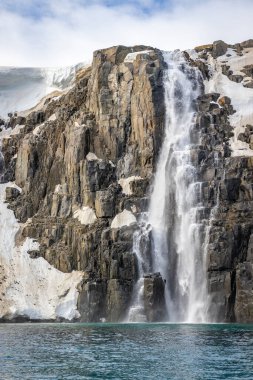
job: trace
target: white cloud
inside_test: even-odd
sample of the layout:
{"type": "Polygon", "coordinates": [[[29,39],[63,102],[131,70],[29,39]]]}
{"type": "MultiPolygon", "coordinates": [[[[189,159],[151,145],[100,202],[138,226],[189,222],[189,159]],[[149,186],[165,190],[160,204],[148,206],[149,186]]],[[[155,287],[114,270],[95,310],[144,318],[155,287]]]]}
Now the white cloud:
{"type": "Polygon", "coordinates": [[[138,4],[155,10],[147,14],[137,7],[135,1],[125,2],[117,1],[117,6],[112,7],[106,6],[102,0],[60,0],[43,0],[41,8],[41,17],[33,19],[27,14],[29,9],[40,2],[28,0],[20,2],[18,12],[9,0],[2,0],[0,7],[0,42],[1,52],[0,65],[29,66],[63,66],[83,61],[91,60],[93,50],[119,44],[129,45],[140,44],[150,45],[166,50],[191,48],[197,45],[211,42],[218,39],[222,39],[230,43],[239,42],[253,37],[251,30],[253,7],[253,0],[170,0],[164,8],[155,6],[155,0],[140,0],[138,4]],[[20,4],[26,5],[25,12],[21,12],[20,4]]]}

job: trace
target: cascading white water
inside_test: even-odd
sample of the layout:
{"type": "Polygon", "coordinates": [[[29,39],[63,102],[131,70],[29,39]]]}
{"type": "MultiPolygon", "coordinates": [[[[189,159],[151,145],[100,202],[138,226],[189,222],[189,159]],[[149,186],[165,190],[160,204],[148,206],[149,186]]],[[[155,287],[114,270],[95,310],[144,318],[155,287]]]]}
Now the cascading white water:
{"type": "Polygon", "coordinates": [[[196,180],[196,169],[192,163],[193,146],[191,142],[191,132],[194,121],[194,111],[193,102],[198,96],[200,92],[200,76],[199,71],[188,64],[180,51],[164,53],[164,59],[168,66],[164,76],[166,114],[164,139],[157,166],[146,229],[142,227],[139,233],[138,239],[134,239],[135,243],[134,249],[139,263],[139,279],[135,288],[135,299],[130,309],[129,316],[130,322],[133,311],[142,310],[143,305],[138,304],[143,297],[142,275],[146,273],[143,263],[143,253],[138,243],[146,230],[152,228],[151,272],[160,272],[166,282],[165,291],[167,317],[168,321],[183,322],[206,322],[207,303],[206,274],[206,265],[203,233],[204,227],[200,220],[199,215],[203,207],[201,203],[201,183],[196,180]]]}
{"type": "Polygon", "coordinates": [[[153,258],[153,270],[161,273],[166,282],[165,292],[168,317],[170,321],[204,322],[206,309],[205,301],[206,291],[205,259],[202,248],[201,241],[202,224],[198,223],[198,213],[202,207],[200,196],[201,184],[196,181],[196,170],[192,163],[191,155],[192,151],[191,136],[191,131],[194,121],[194,113],[193,102],[199,94],[199,74],[198,70],[189,66],[181,52],[177,51],[170,53],[165,53],[164,58],[168,66],[164,80],[166,112],[165,135],[158,163],[150,205],[149,222],[152,226],[153,244],[152,254],[153,258]]]}
{"type": "Polygon", "coordinates": [[[148,255],[148,247],[150,239],[150,227],[147,223],[147,216],[144,212],[141,219],[139,223],[139,230],[136,231],[133,236],[133,251],[136,255],[138,264],[138,279],[135,285],[133,293],[133,297],[132,301],[131,306],[128,312],[127,319],[125,320],[132,322],[145,322],[146,320],[143,295],[144,291],[144,274],[151,270],[151,266],[150,259],[148,255]]]}

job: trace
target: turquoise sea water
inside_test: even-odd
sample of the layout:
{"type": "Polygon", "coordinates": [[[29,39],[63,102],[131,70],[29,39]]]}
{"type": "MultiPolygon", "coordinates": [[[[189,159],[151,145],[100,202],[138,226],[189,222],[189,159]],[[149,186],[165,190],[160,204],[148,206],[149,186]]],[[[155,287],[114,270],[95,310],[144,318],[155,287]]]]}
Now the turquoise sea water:
{"type": "Polygon", "coordinates": [[[149,379],[197,380],[228,379],[253,379],[253,325],[230,325],[226,324],[214,325],[157,324],[0,324],[0,380],[7,380],[17,379],[22,380],[30,379],[34,380],[53,379],[149,379]]]}

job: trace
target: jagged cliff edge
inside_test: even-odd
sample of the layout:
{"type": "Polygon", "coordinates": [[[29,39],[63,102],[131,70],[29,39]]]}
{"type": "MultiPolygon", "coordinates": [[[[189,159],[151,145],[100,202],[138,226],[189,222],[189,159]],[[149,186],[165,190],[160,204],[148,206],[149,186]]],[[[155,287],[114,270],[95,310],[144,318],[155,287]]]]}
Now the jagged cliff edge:
{"type": "MultiPolygon", "coordinates": [[[[137,222],[141,213],[147,212],[155,167],[163,137],[165,114],[163,75],[166,65],[160,50],[141,46],[130,48],[120,46],[95,52],[92,66],[81,71],[74,86],[60,97],[49,97],[41,107],[25,116],[17,115],[2,123],[1,141],[3,157],[2,164],[1,207],[0,317],[4,320],[23,318],[48,320],[123,321],[131,301],[133,286],[138,277],[138,268],[133,248],[133,233],[139,228],[137,222]],[[9,207],[2,201],[6,197],[9,207]]],[[[211,45],[203,46],[185,54],[191,65],[197,65],[203,76],[202,93],[195,103],[196,121],[192,129],[192,161],[197,170],[203,207],[199,216],[200,222],[208,226],[207,257],[208,286],[210,301],[209,320],[214,321],[233,321],[248,322],[253,320],[253,294],[252,285],[253,263],[251,234],[253,225],[252,209],[253,127],[252,113],[253,95],[253,41],[230,46],[220,41],[211,45]]],[[[144,277],[144,303],[147,319],[151,321],[164,319],[163,306],[164,284],[158,274],[144,277]]]]}

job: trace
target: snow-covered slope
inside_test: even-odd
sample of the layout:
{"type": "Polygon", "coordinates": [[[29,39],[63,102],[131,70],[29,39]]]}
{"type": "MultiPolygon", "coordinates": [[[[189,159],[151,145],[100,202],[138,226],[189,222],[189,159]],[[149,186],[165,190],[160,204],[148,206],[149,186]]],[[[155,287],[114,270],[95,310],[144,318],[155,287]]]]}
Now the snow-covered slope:
{"type": "Polygon", "coordinates": [[[244,49],[240,55],[236,54],[235,50],[230,48],[224,55],[215,60],[209,55],[209,64],[211,69],[212,75],[211,79],[205,83],[206,85],[206,92],[217,92],[221,94],[221,96],[228,96],[231,100],[233,107],[236,112],[230,116],[230,122],[234,129],[234,135],[231,139],[230,143],[233,156],[253,156],[253,150],[249,148],[249,144],[239,140],[238,137],[244,131],[247,124],[253,125],[253,88],[244,87],[244,81],[246,84],[248,78],[241,70],[248,65],[253,65],[253,48],[248,49],[244,49]],[[222,74],[222,64],[225,64],[229,66],[231,71],[234,75],[241,75],[244,79],[238,83],[229,79],[226,75],[222,74]]]}
{"type": "Polygon", "coordinates": [[[78,292],[77,287],[82,279],[82,272],[63,273],[51,266],[45,259],[41,258],[33,259],[29,256],[28,251],[38,248],[38,244],[31,239],[27,238],[20,246],[16,244],[15,239],[20,227],[12,211],[8,209],[7,205],[4,201],[5,187],[13,184],[0,184],[0,212],[1,220],[0,231],[1,243],[0,266],[0,293],[5,295],[0,300],[0,318],[4,318],[11,319],[17,317],[25,317],[31,319],[54,320],[58,318],[62,318],[69,320],[79,317],[77,306],[78,292]]]}
{"type": "MultiPolygon", "coordinates": [[[[22,226],[16,219],[13,213],[5,202],[5,190],[7,186],[16,187],[15,183],[0,184],[0,307],[0,318],[11,319],[18,317],[38,320],[54,320],[60,318],[72,320],[80,316],[77,310],[78,290],[78,285],[82,279],[83,273],[76,271],[69,273],[63,273],[52,266],[42,257],[34,259],[29,256],[28,251],[38,249],[38,243],[29,238],[17,243],[17,237],[22,226]]],[[[41,99],[52,93],[56,96],[60,95],[71,87],[75,80],[77,71],[85,65],[79,64],[75,66],[63,68],[24,68],[0,67],[0,118],[7,118],[9,113],[17,112],[25,114],[39,103],[41,99]]],[[[13,130],[4,128],[0,130],[0,157],[2,139],[19,132],[22,127],[18,125],[13,130]]]]}
{"type": "MultiPolygon", "coordinates": [[[[64,273],[58,270],[51,265],[42,257],[36,258],[31,258],[28,252],[31,250],[38,250],[39,246],[38,242],[28,238],[22,240],[18,238],[20,230],[23,226],[15,217],[13,211],[9,209],[5,199],[5,191],[7,187],[12,187],[17,188],[21,191],[12,181],[8,183],[0,183],[0,319],[5,319],[10,320],[17,317],[21,317],[34,320],[55,320],[59,319],[72,320],[79,317],[79,313],[77,309],[78,294],[78,288],[83,276],[83,272],[79,271],[73,271],[70,273],[64,273]]],[[[1,162],[2,155],[1,151],[2,139],[10,136],[19,132],[21,126],[17,125],[13,130],[3,128],[0,132],[0,175],[1,173],[1,162]]]]}
{"type": "Polygon", "coordinates": [[[65,90],[71,86],[75,78],[76,72],[85,64],[79,64],[74,66],[58,68],[26,68],[4,67],[0,67],[0,117],[5,118],[7,117],[8,113],[17,111],[20,112],[34,107],[43,97],[56,90],[61,91],[65,90]]]}
{"type": "Polygon", "coordinates": [[[229,117],[230,124],[233,128],[234,135],[230,140],[230,145],[232,152],[232,156],[253,156],[253,152],[252,145],[253,139],[249,141],[243,141],[241,137],[245,132],[247,125],[251,127],[253,124],[253,45],[252,40],[243,42],[240,49],[235,45],[227,45],[224,54],[215,57],[209,50],[211,45],[206,45],[207,49],[201,47],[195,48],[198,50],[192,50],[188,52],[192,59],[196,61],[201,61],[208,66],[209,74],[209,78],[205,80],[205,93],[215,92],[220,94],[220,98],[225,96],[231,99],[231,104],[234,110],[234,114],[229,117]]]}

